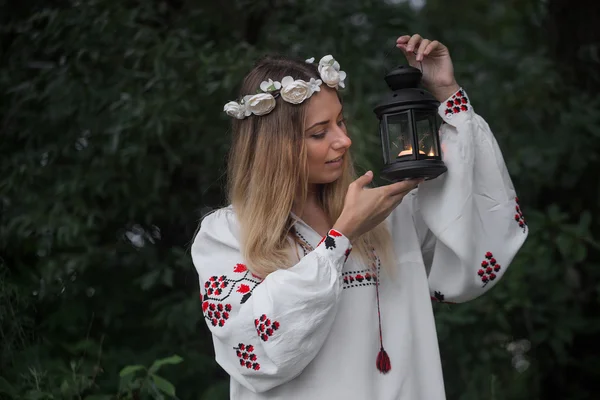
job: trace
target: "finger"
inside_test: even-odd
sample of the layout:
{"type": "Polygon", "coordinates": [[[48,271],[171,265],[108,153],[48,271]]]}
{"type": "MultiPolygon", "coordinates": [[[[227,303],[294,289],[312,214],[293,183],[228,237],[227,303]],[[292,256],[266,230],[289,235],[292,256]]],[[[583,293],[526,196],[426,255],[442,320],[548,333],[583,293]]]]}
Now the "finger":
{"type": "Polygon", "coordinates": [[[410,39],[407,44],[406,50],[409,52],[412,52],[419,44],[422,38],[419,34],[414,34],[410,39]]]}
{"type": "Polygon", "coordinates": [[[433,41],[427,45],[423,52],[424,56],[426,56],[428,55],[439,46],[442,44],[439,41],[435,40],[433,41]]]}
{"type": "Polygon", "coordinates": [[[371,182],[373,178],[373,174],[372,171],[367,171],[365,174],[355,180],[351,185],[356,187],[360,189],[362,189],[371,182]]]}
{"type": "Polygon", "coordinates": [[[419,183],[421,183],[423,179],[412,179],[409,180],[398,182],[384,187],[386,191],[386,195],[391,196],[395,196],[401,194],[405,194],[417,187],[419,183]]]}
{"type": "Polygon", "coordinates": [[[406,44],[409,40],[411,36],[409,35],[402,35],[404,36],[400,36],[396,41],[397,45],[400,44],[406,44]]]}
{"type": "Polygon", "coordinates": [[[416,60],[418,61],[422,61],[424,57],[424,52],[427,47],[431,42],[431,41],[427,39],[423,39],[420,44],[418,49],[417,52],[416,60]]]}

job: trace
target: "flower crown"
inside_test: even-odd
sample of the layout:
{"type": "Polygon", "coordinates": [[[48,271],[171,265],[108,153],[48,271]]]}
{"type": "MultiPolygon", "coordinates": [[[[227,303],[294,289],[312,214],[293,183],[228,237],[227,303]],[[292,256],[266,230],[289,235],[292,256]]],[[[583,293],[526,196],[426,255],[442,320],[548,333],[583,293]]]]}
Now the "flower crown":
{"type": "MultiPolygon", "coordinates": [[[[326,55],[319,61],[318,68],[321,79],[317,79],[311,78],[309,82],[302,80],[295,80],[290,76],[285,76],[280,82],[269,79],[261,83],[257,94],[244,96],[240,102],[234,101],[227,102],[224,107],[224,112],[230,116],[239,119],[243,119],[253,114],[258,116],[270,113],[275,107],[276,103],[275,99],[280,96],[284,101],[294,104],[299,104],[309,98],[316,92],[320,91],[320,87],[323,82],[329,87],[337,89],[345,87],[344,81],[346,77],[346,73],[340,70],[340,64],[330,55],[326,55]]],[[[305,60],[306,63],[313,64],[315,59],[313,56],[312,58],[305,60]]]]}

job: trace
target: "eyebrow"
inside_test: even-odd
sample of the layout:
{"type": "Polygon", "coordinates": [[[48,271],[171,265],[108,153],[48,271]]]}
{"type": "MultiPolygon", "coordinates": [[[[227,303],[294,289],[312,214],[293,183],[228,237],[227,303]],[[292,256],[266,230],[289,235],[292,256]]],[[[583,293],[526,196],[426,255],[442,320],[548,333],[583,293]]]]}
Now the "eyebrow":
{"type": "MultiPolygon", "coordinates": [[[[307,132],[317,126],[321,125],[325,125],[329,123],[330,121],[331,120],[328,120],[324,121],[318,122],[312,125],[311,127],[307,128],[305,132],[307,132]]],[[[343,114],[343,108],[338,115],[338,117],[343,114]]]]}

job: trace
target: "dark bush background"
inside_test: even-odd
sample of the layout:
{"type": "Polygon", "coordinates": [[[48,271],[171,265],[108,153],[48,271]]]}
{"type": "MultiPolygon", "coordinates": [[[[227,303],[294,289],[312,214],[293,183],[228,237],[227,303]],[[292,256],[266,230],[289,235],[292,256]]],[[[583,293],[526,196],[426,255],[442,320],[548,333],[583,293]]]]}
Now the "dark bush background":
{"type": "Polygon", "coordinates": [[[227,399],[228,379],[213,360],[211,339],[202,317],[197,278],[188,251],[201,214],[223,203],[224,159],[228,146],[229,121],[222,113],[222,104],[234,98],[241,79],[255,59],[268,51],[307,57],[334,54],[348,74],[348,89],[343,93],[360,171],[381,166],[376,119],[371,109],[386,88],[382,78],[386,70],[405,60],[393,44],[398,35],[417,32],[445,43],[451,50],[459,83],[467,89],[477,112],[490,123],[502,147],[530,228],[530,236],[500,286],[484,297],[463,305],[435,305],[448,399],[596,399],[593,385],[600,377],[600,363],[595,350],[600,329],[600,173],[600,2],[568,2],[564,0],[411,0],[205,0],[20,0],[0,0],[0,399],[60,399],[169,398],[175,389],[178,399],[227,399]]]}

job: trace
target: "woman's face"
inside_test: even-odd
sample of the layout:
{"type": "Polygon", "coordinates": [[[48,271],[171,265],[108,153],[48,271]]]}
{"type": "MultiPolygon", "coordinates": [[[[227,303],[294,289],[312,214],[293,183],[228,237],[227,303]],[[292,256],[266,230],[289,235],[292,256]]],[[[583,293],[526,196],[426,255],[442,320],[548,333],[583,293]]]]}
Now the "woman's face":
{"type": "Polygon", "coordinates": [[[348,136],[342,112],[342,107],[335,90],[322,84],[320,92],[314,93],[309,102],[305,123],[305,139],[306,143],[309,175],[308,180],[309,184],[321,184],[330,183],[338,179],[342,174],[344,166],[344,157],[352,142],[348,136]]]}

